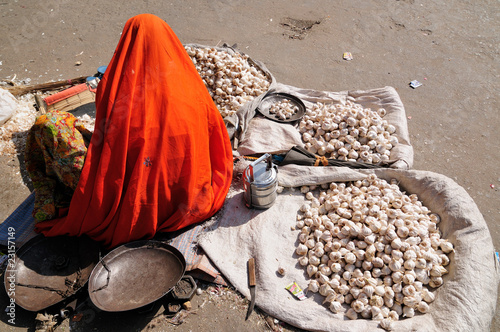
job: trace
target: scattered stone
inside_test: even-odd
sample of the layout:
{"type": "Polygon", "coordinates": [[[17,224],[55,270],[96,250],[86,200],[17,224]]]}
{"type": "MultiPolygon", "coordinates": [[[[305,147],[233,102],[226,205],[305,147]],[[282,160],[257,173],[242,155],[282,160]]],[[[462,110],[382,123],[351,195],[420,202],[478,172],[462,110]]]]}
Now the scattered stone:
{"type": "Polygon", "coordinates": [[[188,311],[192,309],[192,305],[190,301],[187,301],[183,303],[182,306],[185,310],[189,310],[188,311]]]}

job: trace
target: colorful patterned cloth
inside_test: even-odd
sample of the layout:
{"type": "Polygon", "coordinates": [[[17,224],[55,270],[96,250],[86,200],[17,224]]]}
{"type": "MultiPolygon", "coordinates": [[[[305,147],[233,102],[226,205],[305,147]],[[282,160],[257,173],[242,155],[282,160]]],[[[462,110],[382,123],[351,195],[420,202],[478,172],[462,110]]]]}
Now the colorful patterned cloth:
{"type": "Polygon", "coordinates": [[[35,191],[35,207],[33,211],[33,216],[37,222],[52,219],[58,216],[59,208],[68,208],[73,194],[78,183],[81,171],[83,167],[87,150],[84,137],[90,138],[91,134],[73,115],[65,112],[52,111],[37,118],[35,123],[28,133],[25,154],[25,161],[27,170],[32,180],[35,191]]]}

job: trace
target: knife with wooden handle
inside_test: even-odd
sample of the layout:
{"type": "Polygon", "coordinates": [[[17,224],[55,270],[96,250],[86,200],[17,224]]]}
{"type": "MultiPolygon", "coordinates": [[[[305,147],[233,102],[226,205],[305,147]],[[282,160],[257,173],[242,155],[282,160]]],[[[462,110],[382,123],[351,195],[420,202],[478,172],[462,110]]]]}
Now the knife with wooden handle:
{"type": "Polygon", "coordinates": [[[251,257],[248,261],[248,284],[250,292],[251,297],[251,301],[247,311],[246,320],[248,319],[254,308],[255,302],[255,288],[256,284],[255,267],[255,259],[251,257]]]}

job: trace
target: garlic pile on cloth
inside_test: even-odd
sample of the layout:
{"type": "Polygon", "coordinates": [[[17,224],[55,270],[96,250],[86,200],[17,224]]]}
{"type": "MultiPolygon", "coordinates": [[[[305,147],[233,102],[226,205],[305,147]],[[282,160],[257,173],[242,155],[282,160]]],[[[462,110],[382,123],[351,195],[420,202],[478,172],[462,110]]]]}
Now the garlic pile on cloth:
{"type": "Polygon", "coordinates": [[[295,114],[299,111],[299,107],[291,102],[289,99],[282,99],[284,100],[274,102],[269,108],[269,113],[271,114],[275,114],[277,118],[281,120],[285,120],[289,119],[295,114]]]}
{"type": "Polygon", "coordinates": [[[221,51],[214,48],[198,48],[189,46],[185,46],[186,51],[191,58],[197,70],[204,82],[222,117],[233,115],[237,110],[247,102],[267,91],[270,85],[270,81],[262,70],[255,66],[250,64],[246,55],[235,52],[231,54],[225,51],[221,51]]]}
{"type": "Polygon", "coordinates": [[[395,126],[382,119],[387,112],[383,107],[375,111],[347,100],[345,105],[341,104],[330,104],[316,103],[306,112],[299,125],[299,130],[305,143],[305,148],[310,152],[329,158],[375,164],[389,161],[392,148],[398,143],[398,139],[395,135],[396,130],[395,126]]]}
{"type": "Polygon", "coordinates": [[[299,265],[304,266],[310,278],[308,290],[325,296],[324,304],[334,313],[344,312],[349,319],[363,318],[381,321],[381,327],[391,329],[392,323],[402,317],[413,317],[417,312],[426,313],[435,296],[431,290],[443,285],[443,275],[448,272],[445,267],[450,262],[448,254],[454,250],[450,242],[442,238],[437,225],[441,219],[421,203],[415,194],[407,195],[400,190],[395,180],[388,182],[371,174],[364,179],[350,183],[334,183],[323,185],[318,197],[314,195],[311,187],[304,186],[301,190],[309,201],[302,206],[297,216],[296,229],[300,230],[297,250],[299,265]]]}

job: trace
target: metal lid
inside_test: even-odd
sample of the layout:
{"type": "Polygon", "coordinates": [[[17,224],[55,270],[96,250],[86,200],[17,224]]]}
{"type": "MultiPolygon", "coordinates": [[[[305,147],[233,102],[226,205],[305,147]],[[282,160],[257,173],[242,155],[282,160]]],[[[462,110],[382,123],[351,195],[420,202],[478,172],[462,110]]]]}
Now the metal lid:
{"type": "Polygon", "coordinates": [[[267,163],[260,163],[254,166],[254,168],[253,173],[254,171],[254,177],[253,184],[268,184],[274,182],[276,178],[276,173],[275,169],[271,167],[271,168],[268,169],[267,163]]]}

